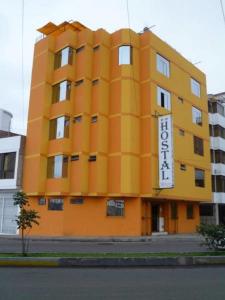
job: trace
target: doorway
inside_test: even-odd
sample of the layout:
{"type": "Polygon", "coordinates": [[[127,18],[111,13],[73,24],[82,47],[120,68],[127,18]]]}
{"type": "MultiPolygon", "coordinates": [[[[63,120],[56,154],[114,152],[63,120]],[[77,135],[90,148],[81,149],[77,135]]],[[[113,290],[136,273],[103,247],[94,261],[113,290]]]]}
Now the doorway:
{"type": "Polygon", "coordinates": [[[152,217],[152,232],[159,232],[159,224],[160,208],[160,204],[152,204],[151,209],[152,213],[151,211],[152,217]]]}

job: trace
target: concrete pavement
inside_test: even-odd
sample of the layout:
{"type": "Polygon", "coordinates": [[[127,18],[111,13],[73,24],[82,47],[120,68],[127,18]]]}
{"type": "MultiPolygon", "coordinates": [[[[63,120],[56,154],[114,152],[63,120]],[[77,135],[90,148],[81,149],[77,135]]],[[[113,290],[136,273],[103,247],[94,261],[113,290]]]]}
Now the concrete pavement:
{"type": "MultiPolygon", "coordinates": [[[[81,253],[141,253],[172,252],[199,252],[208,251],[207,246],[201,246],[203,239],[198,235],[168,235],[166,236],[156,236],[136,238],[125,237],[117,238],[84,238],[58,237],[41,238],[41,237],[30,238],[30,243],[29,252],[34,253],[42,252],[81,253]]],[[[19,236],[0,236],[0,252],[15,253],[19,253],[21,250],[21,244],[19,236]]]]}

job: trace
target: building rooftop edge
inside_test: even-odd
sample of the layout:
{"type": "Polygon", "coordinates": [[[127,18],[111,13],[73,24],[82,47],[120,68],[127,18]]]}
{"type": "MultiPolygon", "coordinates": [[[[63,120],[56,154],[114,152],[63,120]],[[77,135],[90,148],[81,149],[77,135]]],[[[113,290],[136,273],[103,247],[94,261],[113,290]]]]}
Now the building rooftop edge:
{"type": "Polygon", "coordinates": [[[8,114],[12,119],[13,117],[12,113],[4,109],[0,108],[0,111],[5,113],[8,114]]]}
{"type": "Polygon", "coordinates": [[[81,31],[82,29],[86,29],[87,27],[79,22],[77,21],[70,21],[72,22],[65,21],[58,25],[53,24],[55,23],[50,22],[39,28],[36,30],[45,35],[49,35],[58,30],[65,30],[65,28],[70,28],[77,31],[81,31]]]}

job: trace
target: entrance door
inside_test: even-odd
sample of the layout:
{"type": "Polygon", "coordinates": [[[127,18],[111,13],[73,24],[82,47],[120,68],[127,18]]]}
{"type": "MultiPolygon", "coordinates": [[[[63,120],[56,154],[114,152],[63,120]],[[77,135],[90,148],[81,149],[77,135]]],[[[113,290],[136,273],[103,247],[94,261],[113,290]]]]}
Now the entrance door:
{"type": "Polygon", "coordinates": [[[160,209],[160,205],[158,204],[152,204],[152,208],[151,206],[152,212],[152,232],[159,232],[159,219],[160,209]]]}
{"type": "Polygon", "coordinates": [[[17,234],[17,225],[15,220],[18,212],[18,208],[12,203],[14,202],[11,194],[10,194],[6,196],[5,195],[3,196],[0,195],[0,234],[17,234]]]}

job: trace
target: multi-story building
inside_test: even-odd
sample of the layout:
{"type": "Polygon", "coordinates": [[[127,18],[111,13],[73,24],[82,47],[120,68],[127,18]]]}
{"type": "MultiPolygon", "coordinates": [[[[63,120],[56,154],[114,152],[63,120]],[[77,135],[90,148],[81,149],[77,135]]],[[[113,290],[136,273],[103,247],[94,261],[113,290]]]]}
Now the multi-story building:
{"type": "Polygon", "coordinates": [[[199,202],[211,201],[210,149],[209,145],[208,114],[205,75],[176,51],[150,31],[146,30],[138,34],[129,29],[122,29],[110,34],[103,29],[93,31],[78,22],[57,24],[49,23],[38,30],[45,36],[35,44],[25,159],[24,182],[24,190],[28,194],[31,206],[41,214],[40,225],[32,228],[32,234],[37,235],[113,236],[133,236],[148,235],[154,232],[182,233],[194,232],[199,221],[199,202]]]}
{"type": "Polygon", "coordinates": [[[0,234],[14,234],[18,233],[17,229],[17,225],[15,221],[18,211],[18,207],[13,205],[13,195],[19,190],[21,190],[22,180],[22,173],[23,155],[24,149],[25,137],[14,133],[10,132],[10,127],[12,115],[8,112],[4,110],[0,109],[0,234]]]}
{"type": "Polygon", "coordinates": [[[225,226],[225,92],[223,93],[213,95],[211,93],[208,97],[209,119],[209,126],[211,146],[211,157],[212,179],[212,193],[213,204],[204,204],[200,206],[201,223],[224,224],[225,226]]]}

